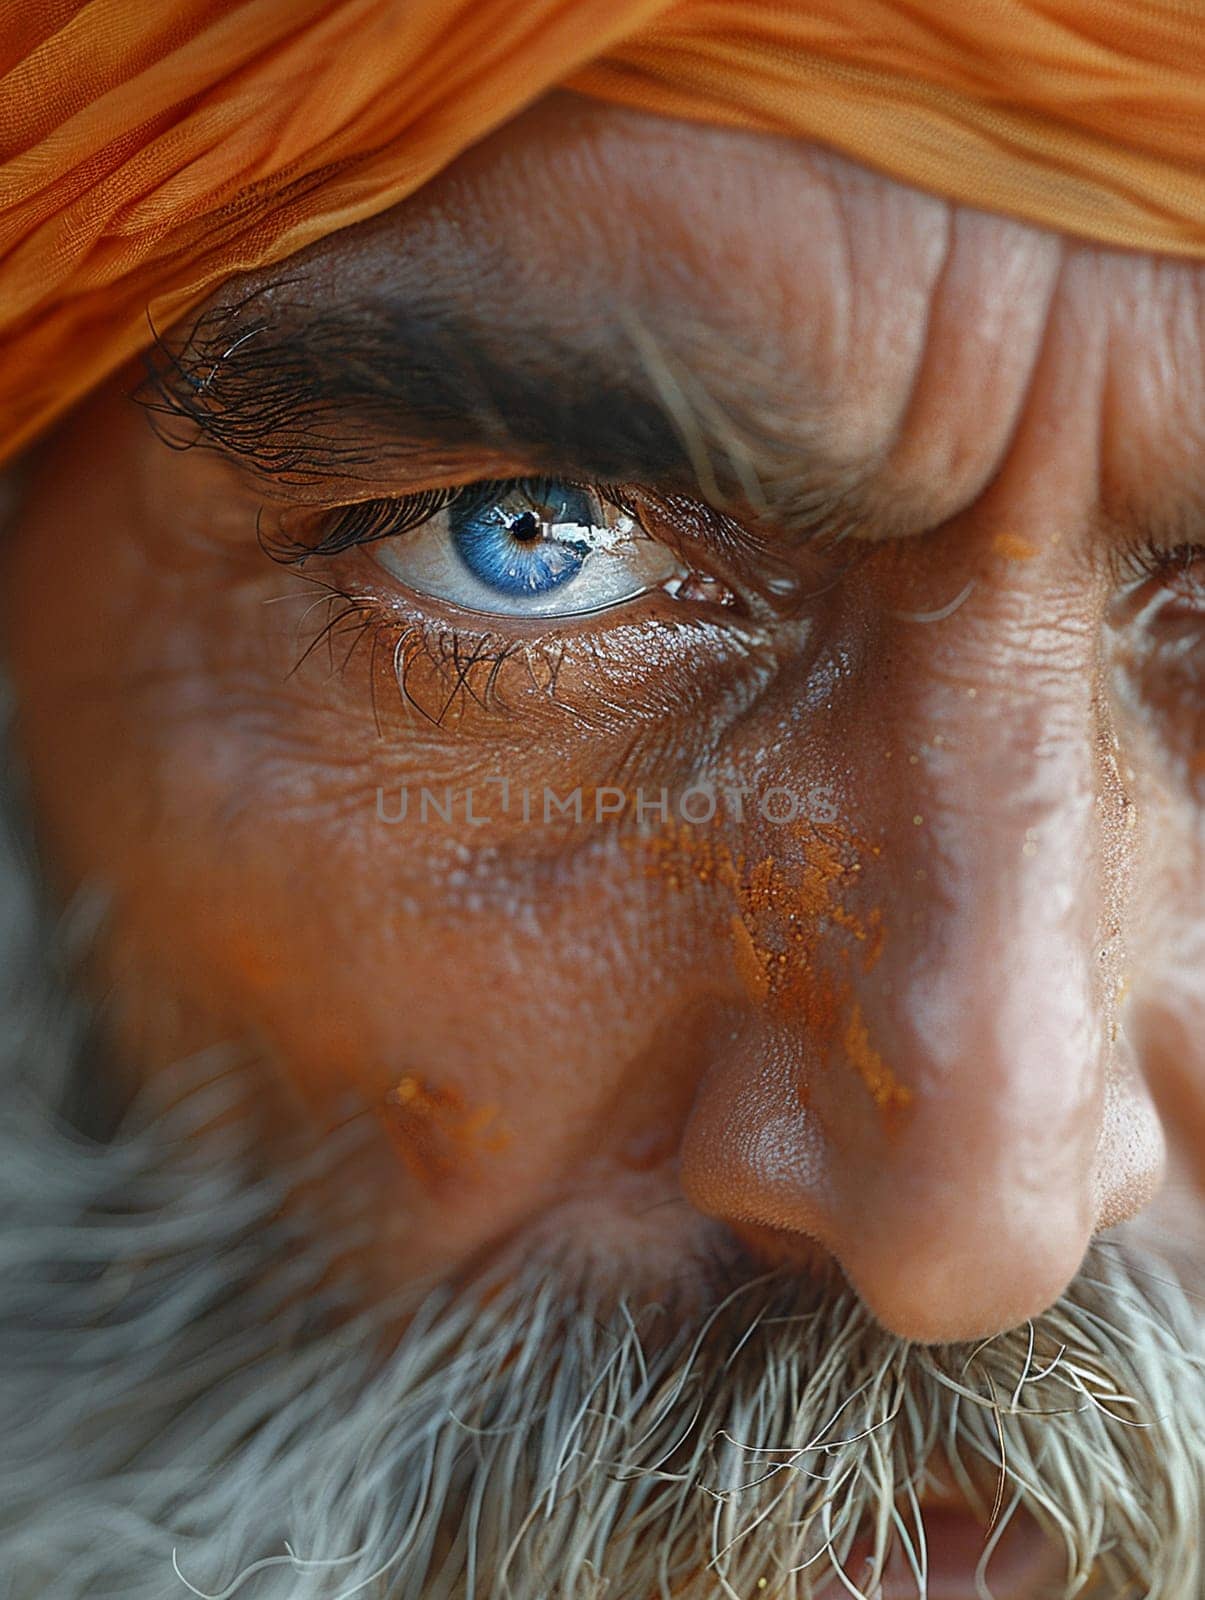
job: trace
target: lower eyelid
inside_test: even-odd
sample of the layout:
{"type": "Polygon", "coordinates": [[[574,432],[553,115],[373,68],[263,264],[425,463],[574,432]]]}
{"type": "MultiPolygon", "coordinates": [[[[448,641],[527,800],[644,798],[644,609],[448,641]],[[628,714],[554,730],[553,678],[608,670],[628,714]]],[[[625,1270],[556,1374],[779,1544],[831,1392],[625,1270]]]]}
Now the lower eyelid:
{"type": "Polygon", "coordinates": [[[765,644],[761,629],[713,607],[678,602],[656,591],[604,612],[561,619],[480,616],[388,583],[363,549],[325,560],[328,608],[315,610],[297,642],[294,671],[307,660],[318,659],[323,674],[349,681],[364,676],[364,704],[379,713],[382,693],[399,692],[403,701],[436,725],[483,732],[522,718],[527,710],[556,706],[574,715],[588,703],[601,705],[616,721],[630,726],[645,705],[703,706],[720,681],[751,672],[764,676],[765,644]],[[566,662],[573,662],[571,690],[566,683],[566,662]]]}

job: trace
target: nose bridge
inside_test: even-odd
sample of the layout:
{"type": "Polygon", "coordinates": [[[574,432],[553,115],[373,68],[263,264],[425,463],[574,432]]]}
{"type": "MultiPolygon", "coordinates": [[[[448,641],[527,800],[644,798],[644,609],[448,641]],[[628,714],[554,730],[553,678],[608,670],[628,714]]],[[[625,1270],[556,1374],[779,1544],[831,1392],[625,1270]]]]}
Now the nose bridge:
{"type": "Polygon", "coordinates": [[[949,636],[936,663],[909,659],[925,646],[913,636],[894,652],[902,677],[885,765],[894,764],[895,781],[859,785],[870,798],[869,831],[881,840],[878,859],[891,927],[878,973],[867,976],[865,1004],[879,1010],[893,1038],[916,1058],[917,1092],[940,1091],[947,1101],[992,1099],[997,1128],[1027,1117],[1031,1073],[1057,1053],[1078,1060],[1081,1069],[1047,1084],[1051,1096],[1077,1106],[1098,1025],[1096,959],[1102,915],[1100,760],[1091,638],[1061,625],[1053,635],[1018,616],[1005,625],[970,624],[962,642],[949,636]]]}
{"type": "Polygon", "coordinates": [[[879,969],[864,978],[862,1004],[912,1090],[914,1132],[900,1147],[922,1139],[929,1148],[916,1188],[926,1196],[973,1150],[980,1179],[962,1203],[993,1203],[993,1190],[1009,1187],[1014,1205],[1026,1191],[1037,1200],[1072,1179],[1090,1154],[1102,1090],[1100,986],[1096,958],[1102,909],[1092,665],[1072,638],[1044,641],[1033,631],[1017,650],[998,635],[991,672],[973,672],[984,643],[970,642],[956,674],[910,673],[914,688],[900,725],[911,746],[891,758],[906,763],[907,779],[881,792],[878,827],[888,928],[879,969]]]}
{"type": "Polygon", "coordinates": [[[882,1276],[885,1252],[907,1263],[930,1302],[953,1303],[950,1279],[976,1273],[1008,1296],[988,1320],[1012,1320],[1058,1292],[1078,1264],[1093,1226],[1093,1170],[1104,1099],[1104,1037],[1098,962],[1102,862],[1098,846],[1096,726],[1090,636],[1062,622],[1044,625],[1014,601],[1001,610],[956,618],[942,641],[918,636],[917,625],[897,621],[891,651],[900,672],[896,703],[893,783],[859,786],[870,796],[885,928],[881,960],[854,982],[866,1035],[908,1103],[893,1125],[874,1129],[866,1105],[834,1093],[827,1113],[834,1136],[859,1154],[834,1171],[837,1202],[852,1241],[845,1251],[854,1278],[882,1276]]]}
{"type": "MultiPolygon", "coordinates": [[[[746,1218],[811,1235],[829,1248],[882,1319],[913,1338],[971,1338],[1044,1310],[1076,1271],[1094,1227],[1108,1040],[1099,967],[1105,866],[1100,847],[1099,753],[1092,630],[1059,620],[1043,626],[1017,599],[948,619],[941,637],[901,618],[889,622],[875,646],[892,666],[834,726],[833,744],[858,751],[848,790],[860,800],[853,826],[858,860],[842,862],[840,904],[828,900],[812,978],[777,1004],[771,993],[694,1122],[713,1163],[725,1146],[748,1178],[739,1200],[746,1218]]],[[[707,1210],[706,1152],[691,1143],[689,1128],[683,1172],[707,1210]]],[[[800,916],[816,906],[814,861],[802,870],[800,916]]],[[[738,1187],[729,1171],[723,1205],[732,1207],[738,1187]]],[[[800,854],[823,848],[823,830],[800,854]]]]}

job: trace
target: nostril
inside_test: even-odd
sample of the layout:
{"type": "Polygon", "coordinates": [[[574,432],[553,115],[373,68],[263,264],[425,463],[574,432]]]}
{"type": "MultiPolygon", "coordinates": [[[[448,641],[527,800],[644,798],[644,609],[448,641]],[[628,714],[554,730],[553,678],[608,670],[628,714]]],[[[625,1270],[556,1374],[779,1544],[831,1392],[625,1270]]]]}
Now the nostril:
{"type": "Polygon", "coordinates": [[[738,1241],[753,1265],[760,1270],[782,1270],[833,1288],[848,1282],[833,1254],[817,1240],[804,1234],[758,1224],[729,1221],[727,1229],[738,1241]]]}
{"type": "Polygon", "coordinates": [[[799,1091],[798,1051],[778,1049],[774,1035],[752,1028],[739,1036],[724,1059],[701,1083],[683,1134],[679,1155],[679,1182],[687,1201],[699,1211],[742,1231],[764,1253],[775,1238],[774,1253],[806,1248],[814,1240],[823,1252],[831,1230],[828,1200],[834,1190],[830,1166],[834,1152],[816,1113],[799,1091]]]}

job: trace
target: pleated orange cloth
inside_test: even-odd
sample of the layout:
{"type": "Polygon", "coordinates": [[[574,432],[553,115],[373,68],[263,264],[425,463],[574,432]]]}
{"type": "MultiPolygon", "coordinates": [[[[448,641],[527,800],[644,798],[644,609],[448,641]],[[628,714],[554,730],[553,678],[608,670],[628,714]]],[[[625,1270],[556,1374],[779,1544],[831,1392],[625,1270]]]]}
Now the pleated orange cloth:
{"type": "Polygon", "coordinates": [[[10,0],[0,6],[0,454],[10,456],[148,340],[148,310],[166,328],[235,272],[268,264],[406,197],[476,140],[557,84],[660,113],[818,139],[894,176],[945,195],[1114,245],[1192,256],[1205,256],[1205,0],[565,0],[10,0]]]}

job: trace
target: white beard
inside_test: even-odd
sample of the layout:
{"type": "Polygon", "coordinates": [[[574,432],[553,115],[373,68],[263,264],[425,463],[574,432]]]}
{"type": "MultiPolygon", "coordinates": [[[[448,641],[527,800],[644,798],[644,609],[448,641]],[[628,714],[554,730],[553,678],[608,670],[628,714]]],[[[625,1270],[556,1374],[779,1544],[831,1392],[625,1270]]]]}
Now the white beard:
{"type": "Polygon", "coordinates": [[[355,1214],[337,1224],[308,1208],[298,1182],[349,1154],[329,1144],[283,1176],[257,1167],[250,1121],[210,1125],[246,1088],[224,1060],[193,1062],[130,1111],[116,1136],[90,1140],[71,1126],[90,1058],[85,1014],[66,980],[10,801],[0,795],[0,1578],[3,1600],[165,1600],[191,1592],[258,1600],[442,1600],[452,1596],[547,1600],[800,1597],[831,1576],[857,1532],[878,1527],[877,1556],[857,1581],[868,1596],[891,1538],[924,1567],[916,1501],[939,1443],[987,1518],[999,1484],[998,1528],[1023,1507],[1066,1553],[1066,1592],[1201,1600],[1205,1448],[1205,1318],[1165,1262],[1103,1242],[1066,1299],[1039,1323],[973,1350],[911,1348],[881,1332],[853,1298],[785,1280],[732,1283],[711,1314],[601,1303],[571,1270],[516,1257],[500,1265],[496,1292],[438,1290],[422,1301],[400,1342],[386,1340],[403,1307],[368,1303],[331,1261],[355,1214]]]}

